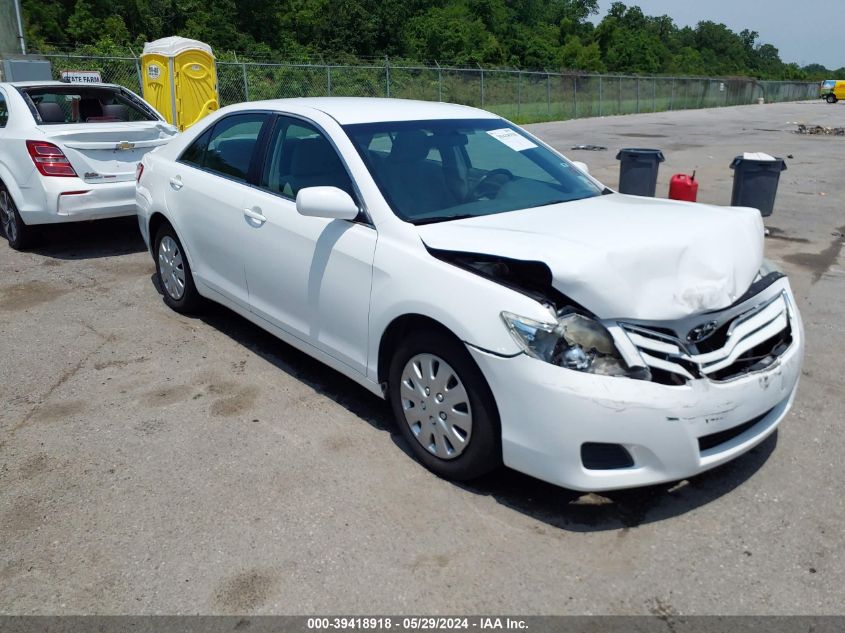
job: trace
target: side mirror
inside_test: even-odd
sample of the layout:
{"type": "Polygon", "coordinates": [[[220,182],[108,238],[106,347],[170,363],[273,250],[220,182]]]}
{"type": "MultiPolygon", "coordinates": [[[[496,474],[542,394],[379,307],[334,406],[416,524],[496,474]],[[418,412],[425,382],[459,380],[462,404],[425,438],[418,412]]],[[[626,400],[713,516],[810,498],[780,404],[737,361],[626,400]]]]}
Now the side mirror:
{"type": "Polygon", "coordinates": [[[578,169],[584,173],[588,175],[589,175],[589,168],[587,164],[583,162],[579,161],[573,161],[572,164],[578,169]]]}
{"type": "Polygon", "coordinates": [[[334,219],[352,220],[358,216],[359,209],[349,194],[339,188],[328,186],[317,186],[301,189],[298,193],[296,199],[296,208],[299,213],[304,216],[334,219]]]}

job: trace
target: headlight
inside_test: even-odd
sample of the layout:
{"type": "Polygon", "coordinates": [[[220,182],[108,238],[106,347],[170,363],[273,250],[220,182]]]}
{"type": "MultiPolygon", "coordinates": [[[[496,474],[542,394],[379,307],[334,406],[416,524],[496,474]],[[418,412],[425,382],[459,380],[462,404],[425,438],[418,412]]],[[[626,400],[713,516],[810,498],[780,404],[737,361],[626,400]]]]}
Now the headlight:
{"type": "Polygon", "coordinates": [[[616,347],[612,337],[605,327],[596,321],[580,314],[570,313],[558,317],[556,323],[544,323],[503,311],[501,316],[517,344],[530,356],[569,369],[607,376],[628,376],[629,372],[616,347]]]}

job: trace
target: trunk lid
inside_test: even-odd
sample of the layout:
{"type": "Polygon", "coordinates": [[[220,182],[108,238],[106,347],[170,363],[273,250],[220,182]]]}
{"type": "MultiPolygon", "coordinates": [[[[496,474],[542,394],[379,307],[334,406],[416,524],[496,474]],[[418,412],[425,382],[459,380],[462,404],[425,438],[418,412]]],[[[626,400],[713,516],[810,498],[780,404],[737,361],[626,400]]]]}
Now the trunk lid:
{"type": "Polygon", "coordinates": [[[56,145],[63,151],[80,178],[86,182],[93,184],[134,180],[136,167],[145,154],[173,139],[177,131],[172,126],[160,121],[127,122],[53,125],[39,127],[44,135],[43,139],[56,145]]]}

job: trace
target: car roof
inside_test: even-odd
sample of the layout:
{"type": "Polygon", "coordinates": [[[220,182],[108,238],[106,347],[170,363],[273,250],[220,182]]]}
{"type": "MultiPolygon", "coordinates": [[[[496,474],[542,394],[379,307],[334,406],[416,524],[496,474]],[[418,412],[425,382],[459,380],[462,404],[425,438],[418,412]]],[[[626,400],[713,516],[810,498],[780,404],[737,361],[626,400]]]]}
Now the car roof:
{"type": "Polygon", "coordinates": [[[318,97],[316,98],[299,98],[246,102],[232,107],[232,109],[247,109],[264,108],[284,111],[289,108],[318,110],[332,117],[342,125],[391,121],[402,121],[444,119],[496,119],[498,115],[479,109],[457,104],[390,98],[344,97],[318,97]]]}
{"type": "Polygon", "coordinates": [[[4,82],[0,85],[11,86],[17,88],[46,87],[68,87],[72,86],[89,87],[100,87],[115,88],[120,87],[116,84],[106,83],[93,83],[89,84],[65,82],[53,80],[48,81],[22,81],[4,82]]]}

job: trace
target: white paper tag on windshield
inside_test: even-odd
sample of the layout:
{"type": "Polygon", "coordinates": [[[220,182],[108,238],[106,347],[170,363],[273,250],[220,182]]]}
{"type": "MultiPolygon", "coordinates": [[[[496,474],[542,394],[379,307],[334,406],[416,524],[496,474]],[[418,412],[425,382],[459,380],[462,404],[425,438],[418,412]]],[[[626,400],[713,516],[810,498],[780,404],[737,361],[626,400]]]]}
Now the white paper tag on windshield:
{"type": "Polygon", "coordinates": [[[509,128],[503,128],[488,131],[486,133],[504,144],[517,151],[524,151],[530,149],[537,148],[536,144],[509,128]]]}

